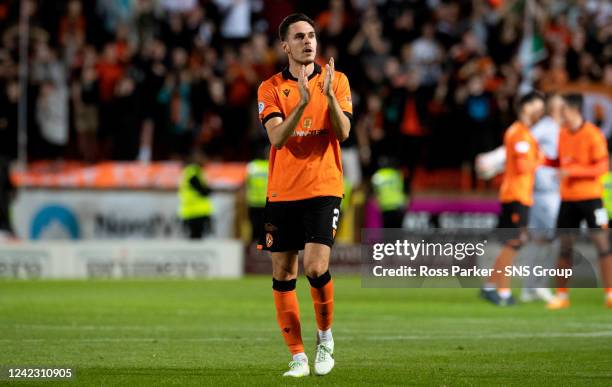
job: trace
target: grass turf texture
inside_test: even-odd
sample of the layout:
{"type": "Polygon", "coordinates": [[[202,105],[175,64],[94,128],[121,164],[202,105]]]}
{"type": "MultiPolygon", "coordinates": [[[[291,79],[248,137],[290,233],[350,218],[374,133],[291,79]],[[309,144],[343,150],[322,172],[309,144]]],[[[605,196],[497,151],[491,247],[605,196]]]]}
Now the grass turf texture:
{"type": "MultiPolygon", "coordinates": [[[[269,277],[252,277],[241,280],[186,281],[182,280],[100,281],[0,281],[0,365],[70,366],[76,368],[76,382],[63,382],[72,385],[249,385],[253,386],[298,385],[610,385],[612,378],[612,310],[604,309],[602,289],[577,289],[572,291],[572,309],[553,312],[545,310],[542,304],[521,305],[511,308],[497,308],[476,298],[477,289],[362,289],[358,278],[336,277],[336,306],[334,332],[336,344],[336,367],[329,376],[288,380],[280,376],[286,369],[289,355],[277,328],[269,277]]],[[[314,358],[315,324],[307,281],[300,277],[298,285],[305,345],[312,364],[314,358]]],[[[56,385],[55,381],[43,381],[40,385],[56,385]]]]}

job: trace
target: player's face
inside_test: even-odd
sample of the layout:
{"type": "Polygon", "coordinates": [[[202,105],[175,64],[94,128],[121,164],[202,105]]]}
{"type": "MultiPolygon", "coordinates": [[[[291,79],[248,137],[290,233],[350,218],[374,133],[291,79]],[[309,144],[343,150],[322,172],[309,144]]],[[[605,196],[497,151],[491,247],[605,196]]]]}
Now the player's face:
{"type": "Polygon", "coordinates": [[[535,99],[530,102],[526,103],[523,107],[524,111],[524,116],[527,121],[529,121],[525,123],[529,126],[533,126],[536,122],[540,120],[544,113],[544,102],[539,99],[535,99]]]}
{"type": "Polygon", "coordinates": [[[531,124],[533,125],[536,123],[544,116],[545,112],[545,105],[544,101],[540,99],[537,99],[532,102],[532,107],[531,124]]]}
{"type": "Polygon", "coordinates": [[[580,113],[577,109],[573,108],[565,103],[563,103],[561,110],[561,114],[563,121],[564,125],[570,128],[572,127],[572,123],[576,121],[580,118],[580,113]]]}
{"type": "Polygon", "coordinates": [[[304,21],[299,21],[290,25],[288,31],[286,41],[283,42],[283,47],[289,58],[300,64],[307,65],[314,62],[316,54],[317,44],[316,35],[313,27],[308,23],[304,21]]]}
{"type": "Polygon", "coordinates": [[[552,117],[555,121],[560,122],[562,121],[562,116],[563,100],[559,95],[555,95],[549,98],[547,103],[547,107],[548,115],[552,117]]]}

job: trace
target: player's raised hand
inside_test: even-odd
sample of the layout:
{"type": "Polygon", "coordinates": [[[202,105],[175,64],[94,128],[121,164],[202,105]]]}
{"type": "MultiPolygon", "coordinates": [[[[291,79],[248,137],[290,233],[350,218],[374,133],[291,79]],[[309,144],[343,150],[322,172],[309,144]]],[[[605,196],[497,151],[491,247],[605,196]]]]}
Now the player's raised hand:
{"type": "Polygon", "coordinates": [[[323,86],[325,95],[329,97],[333,95],[333,88],[334,70],[335,72],[334,63],[334,59],[332,56],[326,66],[326,73],[324,78],[324,82],[323,86]]]}
{"type": "Polygon", "coordinates": [[[299,72],[298,77],[298,86],[301,98],[299,103],[303,106],[307,105],[310,99],[310,91],[308,86],[308,82],[306,74],[306,66],[302,65],[299,72]]]}

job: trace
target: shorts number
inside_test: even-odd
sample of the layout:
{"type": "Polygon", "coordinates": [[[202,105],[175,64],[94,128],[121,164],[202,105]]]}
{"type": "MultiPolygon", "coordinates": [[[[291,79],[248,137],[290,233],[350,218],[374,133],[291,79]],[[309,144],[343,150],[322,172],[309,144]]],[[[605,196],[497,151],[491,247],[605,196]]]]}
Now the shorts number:
{"type": "Polygon", "coordinates": [[[338,226],[338,222],[340,214],[340,210],[336,208],[334,208],[334,213],[332,223],[332,227],[335,231],[336,230],[338,226]]]}
{"type": "Polygon", "coordinates": [[[595,221],[598,226],[603,226],[608,224],[608,217],[607,210],[604,208],[600,208],[595,210],[594,209],[595,221]]]}

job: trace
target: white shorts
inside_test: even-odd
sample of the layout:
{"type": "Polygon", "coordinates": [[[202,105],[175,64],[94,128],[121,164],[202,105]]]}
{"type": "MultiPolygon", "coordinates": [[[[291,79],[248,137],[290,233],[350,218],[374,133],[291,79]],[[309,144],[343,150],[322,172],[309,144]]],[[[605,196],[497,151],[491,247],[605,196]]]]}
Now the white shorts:
{"type": "Polygon", "coordinates": [[[558,191],[554,191],[550,192],[534,192],[534,201],[532,206],[529,211],[528,226],[531,235],[535,237],[543,237],[547,239],[551,239],[554,238],[556,225],[560,204],[560,197],[558,191]]]}

